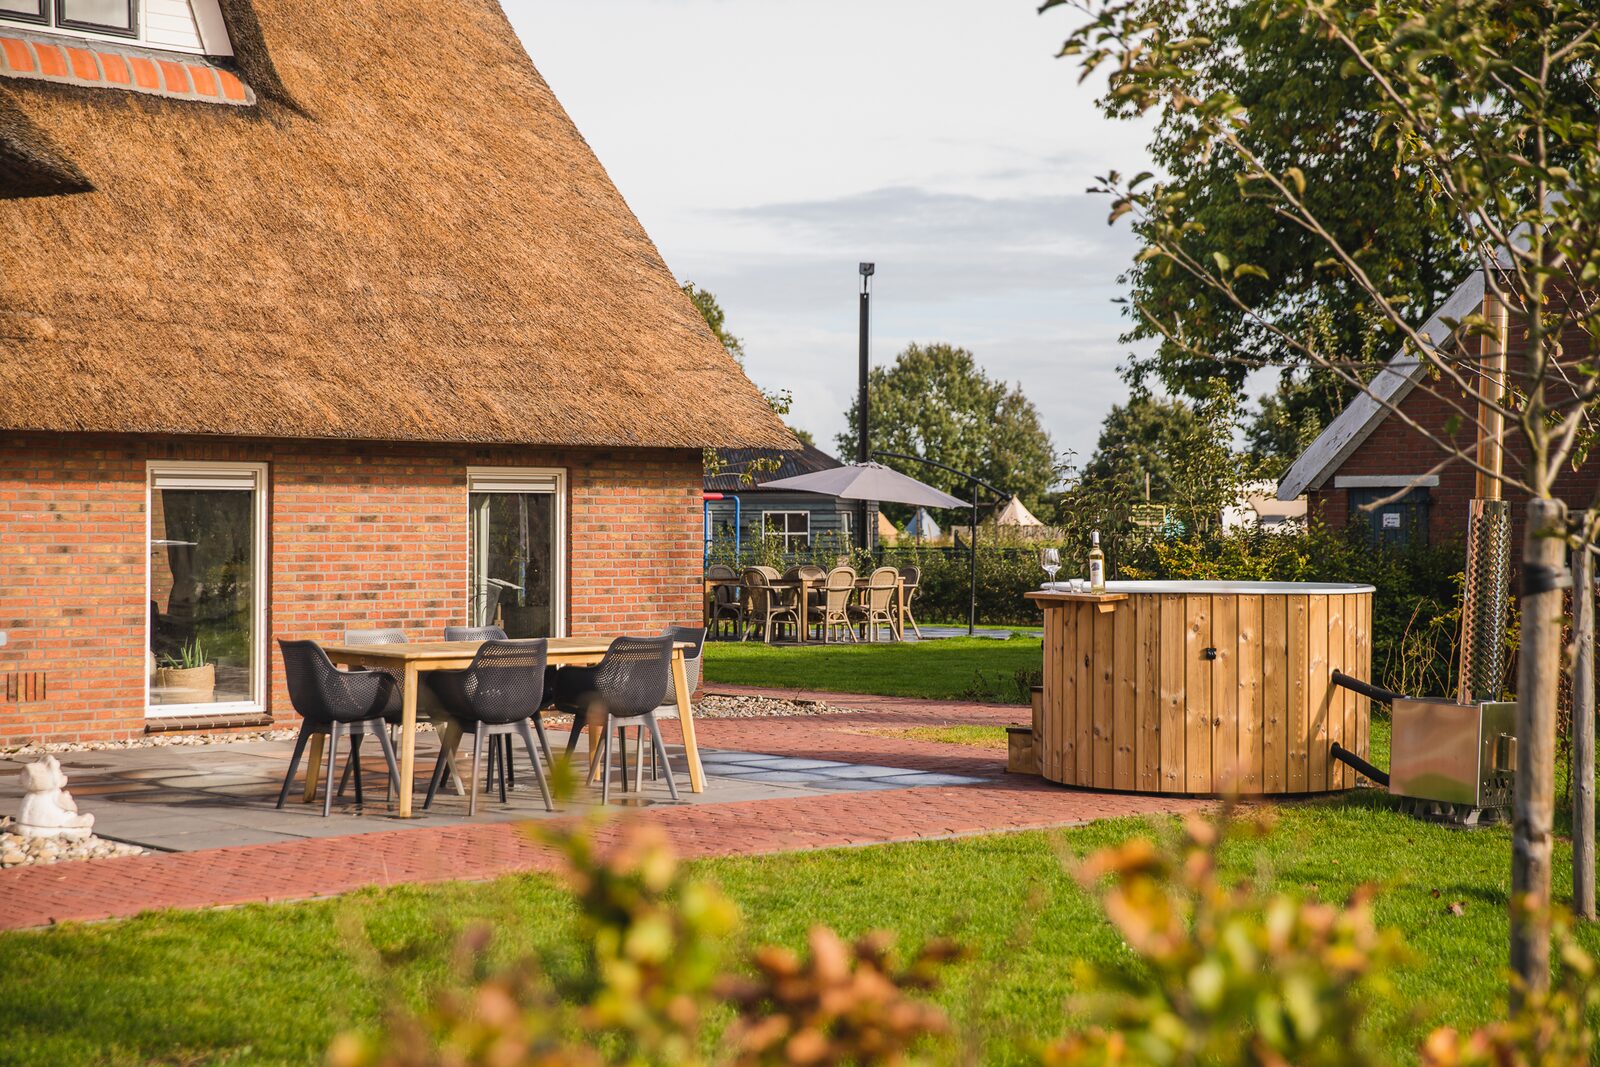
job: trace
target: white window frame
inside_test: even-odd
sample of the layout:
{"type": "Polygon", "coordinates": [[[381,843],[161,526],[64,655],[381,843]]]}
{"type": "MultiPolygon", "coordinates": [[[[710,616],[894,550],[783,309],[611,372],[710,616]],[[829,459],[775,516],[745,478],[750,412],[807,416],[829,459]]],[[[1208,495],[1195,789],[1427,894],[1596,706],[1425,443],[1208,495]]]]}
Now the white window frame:
{"type": "Polygon", "coordinates": [[[269,509],[268,464],[260,463],[192,461],[146,461],[144,571],[145,656],[152,646],[154,620],[150,618],[149,605],[152,593],[150,554],[153,547],[153,493],[159,479],[161,489],[247,489],[254,493],[252,523],[252,581],[256,593],[252,613],[252,631],[254,638],[251,699],[244,701],[155,705],[150,699],[150,677],[144,677],[145,717],[149,719],[199,715],[265,714],[269,636],[267,630],[269,587],[267,541],[269,509]]]}
{"type": "Polygon", "coordinates": [[[784,552],[805,550],[811,544],[811,512],[804,510],[789,510],[769,510],[761,512],[761,521],[763,538],[776,536],[782,538],[784,552]],[[768,528],[767,519],[772,516],[782,516],[786,518],[798,515],[805,519],[805,531],[802,535],[788,529],[788,521],[784,523],[784,529],[780,531],[773,531],[768,528]],[[803,536],[806,544],[791,549],[789,538],[803,536]]]}
{"type": "Polygon", "coordinates": [[[230,56],[234,54],[217,0],[187,0],[200,42],[197,48],[151,41],[149,26],[149,0],[135,0],[134,33],[128,34],[58,24],[56,13],[57,0],[48,0],[45,6],[45,18],[43,22],[0,14],[0,26],[66,38],[126,46],[138,46],[161,51],[195,55],[230,56]]]}
{"type": "Polygon", "coordinates": [[[465,502],[467,529],[465,549],[468,581],[466,592],[466,618],[471,619],[475,591],[472,587],[475,548],[470,498],[473,493],[549,493],[555,498],[552,592],[555,637],[568,636],[567,541],[568,514],[570,505],[567,489],[569,472],[565,468],[513,467],[469,467],[467,471],[467,498],[465,502]]]}

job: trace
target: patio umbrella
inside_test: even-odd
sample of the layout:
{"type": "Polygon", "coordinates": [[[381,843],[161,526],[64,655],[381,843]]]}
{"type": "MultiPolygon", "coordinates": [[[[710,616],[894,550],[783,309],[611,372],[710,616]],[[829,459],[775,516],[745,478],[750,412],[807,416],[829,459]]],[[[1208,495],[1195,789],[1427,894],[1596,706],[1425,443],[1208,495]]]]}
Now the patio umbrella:
{"type": "Polygon", "coordinates": [[[881,464],[868,462],[847,465],[762,483],[761,489],[791,490],[811,492],[845,499],[900,503],[924,507],[947,508],[969,508],[973,503],[953,496],[881,464]]]}

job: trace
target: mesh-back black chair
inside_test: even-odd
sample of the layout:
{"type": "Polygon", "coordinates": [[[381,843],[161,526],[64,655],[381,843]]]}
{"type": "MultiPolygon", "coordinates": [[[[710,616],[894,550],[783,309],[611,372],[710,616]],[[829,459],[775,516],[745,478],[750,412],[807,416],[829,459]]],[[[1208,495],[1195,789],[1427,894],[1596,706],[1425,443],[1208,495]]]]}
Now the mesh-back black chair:
{"type": "MultiPolygon", "coordinates": [[[[689,646],[683,650],[686,690],[691,698],[699,685],[702,670],[704,645],[709,633],[705,627],[672,626],[665,629],[661,636],[671,639],[675,644],[685,644],[689,646]]],[[[669,669],[667,689],[655,713],[657,718],[678,718],[678,711],[676,686],[669,669]]],[[[641,722],[638,726],[638,757],[636,766],[637,788],[642,788],[645,737],[647,726],[641,722]]],[[[656,757],[656,751],[653,746],[650,751],[653,778],[659,778],[659,764],[656,757]]],[[[626,764],[626,754],[624,750],[624,767],[626,764]]]]}
{"type": "MultiPolygon", "coordinates": [[[[470,666],[464,670],[428,672],[427,683],[464,733],[474,734],[473,765],[469,781],[475,783],[481,764],[484,737],[520,736],[533,765],[546,810],[554,810],[549,789],[529,722],[542,705],[548,645],[544,639],[487,641],[478,649],[470,666]]],[[[432,777],[424,807],[430,806],[447,767],[443,748],[432,777]]],[[[502,803],[506,803],[506,758],[501,761],[500,793],[502,803]]],[[[474,784],[469,794],[469,815],[475,815],[477,792],[474,784]]]]}
{"type": "MultiPolygon", "coordinates": [[[[493,776],[497,762],[502,774],[507,775],[511,786],[515,785],[513,754],[514,748],[512,736],[506,735],[492,739],[486,774],[493,776]]],[[[447,626],[444,632],[446,641],[489,641],[508,640],[508,635],[501,626],[447,626]]],[[[547,762],[552,758],[541,712],[536,709],[532,719],[539,743],[547,762]]],[[[547,667],[545,689],[549,692],[552,675],[555,669],[547,667]]],[[[449,770],[453,774],[457,771],[453,762],[449,770]]]]}
{"type": "Polygon", "coordinates": [[[276,807],[283,808],[309,738],[319,734],[328,737],[324,816],[330,815],[339,738],[350,737],[350,762],[355,768],[356,804],[363,802],[359,744],[367,734],[376,735],[388,765],[392,789],[397,791],[401,785],[393,748],[387,735],[384,713],[395,687],[392,677],[378,671],[337,669],[317,642],[279,640],[291,703],[303,720],[276,807]]]}
{"type": "MultiPolygon", "coordinates": [[[[665,636],[652,638],[619,637],[612,641],[603,659],[594,669],[592,691],[583,698],[590,715],[602,714],[608,718],[598,759],[602,784],[602,803],[608,803],[610,790],[610,761],[613,733],[620,751],[622,789],[629,789],[626,753],[626,729],[633,720],[640,720],[651,736],[654,757],[666,768],[670,796],[676,802],[678,791],[656,718],[656,711],[668,691],[672,689],[673,637],[665,636]]],[[[579,727],[575,720],[574,735],[579,727]]]]}
{"type": "Polygon", "coordinates": [[[482,641],[507,640],[507,633],[501,626],[446,626],[444,632],[444,641],[482,641]]]}

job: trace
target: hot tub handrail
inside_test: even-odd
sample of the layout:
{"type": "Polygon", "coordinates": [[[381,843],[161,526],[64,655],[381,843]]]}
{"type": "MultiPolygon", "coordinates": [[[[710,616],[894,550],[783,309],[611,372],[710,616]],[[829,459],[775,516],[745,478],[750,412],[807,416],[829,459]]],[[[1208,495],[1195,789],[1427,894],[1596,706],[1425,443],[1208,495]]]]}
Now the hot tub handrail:
{"type": "Polygon", "coordinates": [[[1382,703],[1392,705],[1394,701],[1408,699],[1403,695],[1371,684],[1352,677],[1336,669],[1332,673],[1331,680],[1333,684],[1360,694],[1382,703]]]}

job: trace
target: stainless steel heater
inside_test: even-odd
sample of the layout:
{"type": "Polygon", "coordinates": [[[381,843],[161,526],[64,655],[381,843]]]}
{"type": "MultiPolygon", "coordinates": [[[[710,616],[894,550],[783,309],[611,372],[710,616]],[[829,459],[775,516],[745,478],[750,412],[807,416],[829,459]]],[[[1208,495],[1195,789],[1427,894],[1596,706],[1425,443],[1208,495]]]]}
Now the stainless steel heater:
{"type": "Polygon", "coordinates": [[[1516,762],[1515,705],[1512,701],[1463,704],[1442,700],[1399,698],[1392,703],[1392,732],[1389,791],[1412,802],[1420,814],[1469,826],[1504,819],[1510,811],[1516,762]]]}

